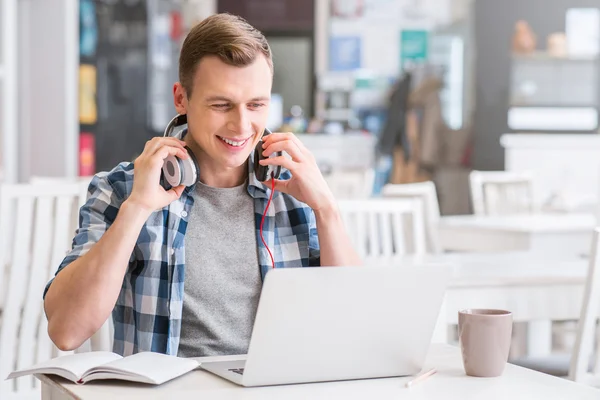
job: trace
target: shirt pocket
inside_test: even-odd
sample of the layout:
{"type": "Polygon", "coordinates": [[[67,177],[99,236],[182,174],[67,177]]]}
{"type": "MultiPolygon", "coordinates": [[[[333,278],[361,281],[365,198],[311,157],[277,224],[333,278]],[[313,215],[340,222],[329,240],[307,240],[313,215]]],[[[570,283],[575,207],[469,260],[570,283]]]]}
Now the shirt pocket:
{"type": "Polygon", "coordinates": [[[277,262],[283,262],[283,268],[291,268],[308,266],[309,250],[309,234],[306,233],[299,234],[279,237],[278,255],[277,262]]]}

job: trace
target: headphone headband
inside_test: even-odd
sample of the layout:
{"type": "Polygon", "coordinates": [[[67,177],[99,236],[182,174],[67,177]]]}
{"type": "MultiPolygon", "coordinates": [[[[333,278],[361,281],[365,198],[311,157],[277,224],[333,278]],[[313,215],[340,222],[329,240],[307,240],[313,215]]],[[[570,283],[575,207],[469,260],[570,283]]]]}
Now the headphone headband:
{"type": "Polygon", "coordinates": [[[163,137],[167,137],[171,136],[172,131],[177,127],[182,125],[187,124],[187,115],[185,114],[178,114],[170,121],[166,128],[164,132],[163,137]]]}

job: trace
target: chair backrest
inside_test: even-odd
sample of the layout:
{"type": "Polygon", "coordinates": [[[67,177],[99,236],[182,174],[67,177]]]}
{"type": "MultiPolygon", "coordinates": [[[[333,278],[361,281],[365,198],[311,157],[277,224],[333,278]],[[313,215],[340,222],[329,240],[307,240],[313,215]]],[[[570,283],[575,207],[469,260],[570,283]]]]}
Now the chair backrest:
{"type": "Polygon", "coordinates": [[[352,243],[363,260],[374,259],[382,259],[411,254],[425,254],[426,250],[425,230],[422,207],[422,203],[418,199],[398,198],[391,199],[373,198],[360,200],[339,200],[338,204],[341,215],[352,243]]]}
{"type": "Polygon", "coordinates": [[[0,295],[3,299],[0,327],[0,396],[31,393],[39,390],[39,383],[31,377],[25,377],[10,381],[4,381],[4,377],[15,369],[24,368],[38,362],[44,361],[61,354],[51,341],[47,333],[47,322],[43,308],[42,295],[45,286],[68,251],[77,226],[81,192],[81,185],[77,183],[54,183],[52,184],[6,184],[0,186],[0,244],[2,248],[0,252],[0,261],[1,273],[8,283],[5,287],[0,287],[0,295]]]}
{"type": "Polygon", "coordinates": [[[600,387],[600,336],[596,329],[599,316],[600,306],[600,228],[596,228],[594,231],[589,262],[588,272],[585,287],[580,317],[578,323],[577,334],[569,371],[569,378],[574,381],[600,387]],[[590,370],[590,363],[592,367],[590,370]]]}
{"type": "Polygon", "coordinates": [[[427,249],[427,253],[441,253],[441,247],[439,239],[438,228],[440,217],[440,208],[435,185],[431,180],[426,182],[403,184],[386,184],[382,190],[382,196],[386,198],[413,198],[418,199],[422,202],[423,208],[426,231],[427,249]]]}
{"type": "Polygon", "coordinates": [[[358,199],[369,198],[372,194],[374,185],[375,173],[374,169],[369,168],[367,169],[345,170],[336,170],[324,175],[326,181],[335,198],[338,199],[358,199]]]}
{"type": "Polygon", "coordinates": [[[88,188],[93,176],[81,176],[73,178],[59,177],[36,176],[32,176],[29,181],[29,183],[38,185],[41,184],[51,184],[74,183],[78,183],[80,188],[79,203],[81,207],[84,204],[87,198],[87,192],[88,188]]]}
{"type": "Polygon", "coordinates": [[[501,215],[530,213],[534,212],[533,186],[533,176],[530,172],[518,173],[507,171],[472,171],[470,174],[470,187],[471,197],[474,214],[479,215],[501,215]]]}
{"type": "MultiPolygon", "coordinates": [[[[87,341],[79,348],[74,352],[95,351],[112,351],[113,346],[114,330],[112,318],[108,318],[104,325],[87,341]]],[[[40,184],[57,184],[66,183],[70,184],[75,183],[79,185],[79,194],[78,198],[80,207],[84,205],[87,200],[88,194],[88,189],[93,176],[80,176],[73,178],[58,177],[38,176],[32,176],[30,179],[30,183],[39,185],[40,184]]]]}
{"type": "MultiPolygon", "coordinates": [[[[87,199],[89,185],[93,177],[84,177],[70,178],[56,177],[32,176],[29,183],[37,188],[43,185],[58,185],[59,188],[66,184],[67,185],[78,184],[79,192],[77,196],[78,206],[80,207],[84,205],[87,199]]],[[[2,286],[1,281],[0,282],[0,310],[2,310],[4,299],[3,293],[6,293],[2,286]]],[[[11,248],[5,243],[0,243],[0,251],[8,252],[7,254],[10,254],[11,248]]],[[[0,217],[7,218],[13,218],[13,215],[9,213],[9,215],[0,215],[0,217]]],[[[5,268],[0,264],[0,273],[3,272],[5,268]]],[[[13,199],[13,207],[16,203],[16,199],[13,199]]],[[[8,280],[7,279],[3,281],[7,284],[8,280]]],[[[4,258],[8,260],[8,255],[4,258]]],[[[8,267],[5,272],[8,273],[8,267]]]]}

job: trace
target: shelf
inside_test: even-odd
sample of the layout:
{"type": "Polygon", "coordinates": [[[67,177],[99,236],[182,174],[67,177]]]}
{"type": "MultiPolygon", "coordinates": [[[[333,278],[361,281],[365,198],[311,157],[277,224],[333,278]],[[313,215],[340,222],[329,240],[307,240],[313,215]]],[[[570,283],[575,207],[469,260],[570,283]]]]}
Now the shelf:
{"type": "Polygon", "coordinates": [[[594,131],[598,129],[599,122],[598,110],[594,107],[548,107],[541,106],[537,107],[511,107],[508,111],[508,127],[514,131],[571,131],[575,132],[588,131],[594,131]]]}
{"type": "Polygon", "coordinates": [[[551,55],[550,53],[542,51],[536,51],[531,53],[525,54],[515,53],[511,53],[511,57],[516,60],[540,61],[545,62],[549,61],[560,62],[592,62],[600,60],[598,56],[570,56],[568,55],[564,57],[551,55]]]}

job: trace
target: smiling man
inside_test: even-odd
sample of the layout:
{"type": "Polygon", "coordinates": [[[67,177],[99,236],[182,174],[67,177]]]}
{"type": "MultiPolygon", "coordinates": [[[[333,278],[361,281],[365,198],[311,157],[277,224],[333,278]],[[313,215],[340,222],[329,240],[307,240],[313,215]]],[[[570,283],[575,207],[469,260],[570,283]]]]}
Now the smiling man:
{"type": "Polygon", "coordinates": [[[260,224],[264,217],[264,236],[278,268],[318,266],[358,265],[361,261],[352,248],[333,198],[311,154],[295,136],[289,133],[275,133],[265,136],[260,150],[266,158],[284,150],[290,157],[279,155],[260,161],[264,165],[278,165],[284,168],[281,177],[273,182],[259,182],[254,174],[253,153],[263,134],[267,120],[273,75],[271,51],[265,37],[241,18],[226,14],[220,14],[208,18],[192,29],[183,44],[179,62],[179,82],[174,85],[174,102],[177,113],[187,115],[188,127],[179,137],[161,137],[150,140],[134,163],[122,163],[109,172],[97,174],[91,182],[88,201],[80,210],[80,226],[73,241],[73,248],[60,265],[54,279],[48,283],[44,295],[49,335],[61,350],[75,349],[95,333],[112,313],[115,331],[113,350],[123,356],[146,350],[187,357],[246,353],[264,277],[272,266],[268,251],[261,241],[260,224]],[[195,155],[199,169],[199,182],[189,186],[167,187],[161,174],[164,159],[173,156],[184,159],[190,157],[186,147],[195,155]],[[272,185],[276,187],[269,213],[264,216],[272,185]]]}

